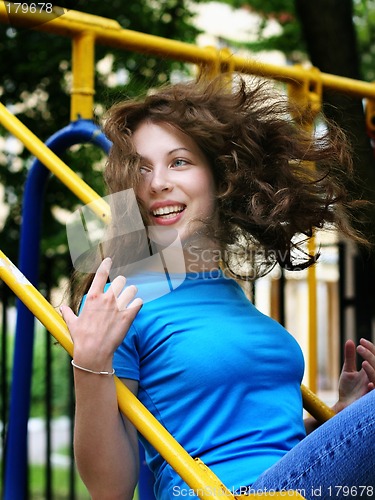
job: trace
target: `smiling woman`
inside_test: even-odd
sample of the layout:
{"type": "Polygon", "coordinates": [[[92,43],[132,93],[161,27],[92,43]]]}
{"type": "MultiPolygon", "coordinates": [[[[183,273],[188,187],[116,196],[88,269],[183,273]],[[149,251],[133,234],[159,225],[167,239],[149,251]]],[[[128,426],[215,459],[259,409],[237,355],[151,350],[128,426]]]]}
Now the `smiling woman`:
{"type": "MultiPolygon", "coordinates": [[[[249,279],[269,270],[277,263],[285,269],[302,269],[316,262],[317,255],[307,255],[296,238],[308,239],[315,228],[335,227],[358,243],[364,240],[350,226],[349,213],[356,203],[349,200],[341,179],[350,174],[351,158],[342,132],[332,125],[327,135],[311,138],[291,116],[287,102],[262,84],[250,85],[239,79],[232,89],[219,79],[166,86],[141,99],[120,103],[109,111],[103,129],[113,144],[105,172],[109,194],[132,188],[135,192],[149,236],[156,230],[176,231],[182,244],[186,271],[183,282],[153,300],[142,301],[143,295],[165,278],[167,270],[139,269],[144,287],[140,297],[134,299],[136,291],[120,274],[107,284],[117,253],[129,252],[120,244],[104,259],[95,275],[84,278],[85,301],[78,318],[68,306],[61,310],[74,342],[74,370],[76,398],[75,450],[78,469],[93,499],[131,499],[138,479],[138,438],[135,428],[118,412],[113,369],[128,387],[193,457],[200,457],[232,492],[302,490],[309,500],[318,488],[326,498],[338,484],[370,488],[375,483],[373,446],[375,429],[375,346],[362,338],[357,352],[363,359],[361,370],[356,370],[356,345],[351,341],[346,342],[344,367],[339,382],[339,397],[334,409],[337,415],[321,426],[311,418],[304,421],[300,386],[304,369],[303,355],[295,339],[279,324],[255,309],[231,275],[233,262],[243,257],[253,270],[242,278],[249,279]],[[316,161],[316,169],[306,169],[305,161],[316,161]]],[[[159,500],[170,500],[176,493],[190,491],[181,478],[142,437],[147,462],[155,477],[155,493],[159,500]]],[[[120,227],[129,207],[121,206],[112,214],[113,224],[120,227]]],[[[165,269],[168,255],[163,251],[165,269]]],[[[80,302],[83,291],[76,292],[80,302]]],[[[346,496],[340,491],[337,498],[346,496]]]]}
{"type": "Polygon", "coordinates": [[[167,226],[172,226],[177,230],[183,245],[191,244],[193,239],[196,245],[201,244],[203,249],[204,242],[199,243],[197,239],[198,231],[196,225],[202,220],[212,223],[215,215],[215,185],[212,170],[208,160],[193,139],[175,127],[163,122],[155,123],[146,120],[140,123],[133,135],[133,143],[141,159],[142,164],[141,171],[142,177],[136,190],[139,199],[149,214],[152,224],[167,226]]]}

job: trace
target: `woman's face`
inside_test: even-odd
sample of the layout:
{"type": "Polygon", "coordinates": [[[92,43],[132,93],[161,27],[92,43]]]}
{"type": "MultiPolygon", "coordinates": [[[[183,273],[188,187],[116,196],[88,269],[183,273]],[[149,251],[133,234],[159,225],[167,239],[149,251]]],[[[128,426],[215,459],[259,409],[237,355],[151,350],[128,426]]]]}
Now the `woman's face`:
{"type": "Polygon", "coordinates": [[[213,216],[215,207],[215,184],[210,166],[206,157],[192,138],[167,123],[154,123],[144,120],[133,133],[133,143],[142,160],[141,167],[141,181],[137,189],[137,194],[144,204],[154,225],[159,226],[167,226],[178,231],[181,241],[187,243],[199,227],[199,220],[205,220],[213,216]]]}

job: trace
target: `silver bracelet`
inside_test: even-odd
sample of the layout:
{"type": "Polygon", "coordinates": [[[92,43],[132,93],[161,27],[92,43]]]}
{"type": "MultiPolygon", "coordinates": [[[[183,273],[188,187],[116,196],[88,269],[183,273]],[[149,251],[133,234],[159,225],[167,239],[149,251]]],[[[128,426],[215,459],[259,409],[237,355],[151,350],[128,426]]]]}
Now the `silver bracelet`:
{"type": "Polygon", "coordinates": [[[76,364],[73,359],[71,361],[71,365],[76,368],[83,371],[93,374],[100,375],[104,375],[111,376],[115,374],[115,370],[113,368],[111,372],[105,371],[94,371],[83,367],[76,364]]]}

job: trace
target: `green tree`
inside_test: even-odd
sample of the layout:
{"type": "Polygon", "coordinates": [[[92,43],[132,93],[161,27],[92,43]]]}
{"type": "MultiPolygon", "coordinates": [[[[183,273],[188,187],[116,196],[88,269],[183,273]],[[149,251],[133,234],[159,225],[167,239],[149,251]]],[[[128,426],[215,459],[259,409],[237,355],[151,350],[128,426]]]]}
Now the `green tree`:
{"type": "MultiPolygon", "coordinates": [[[[296,0],[270,0],[266,2],[262,0],[217,0],[220,2],[228,4],[235,8],[245,8],[259,15],[260,19],[256,41],[241,43],[241,47],[246,47],[255,52],[259,51],[276,50],[282,51],[290,62],[299,62],[310,58],[311,45],[307,46],[305,37],[304,20],[299,15],[297,11],[301,6],[296,0]],[[276,20],[280,27],[280,33],[271,36],[267,35],[266,29],[270,20],[276,20]]],[[[374,81],[375,74],[375,0],[352,0],[350,4],[350,12],[346,2],[339,4],[340,9],[339,14],[345,9],[348,15],[346,25],[351,32],[353,26],[357,42],[352,47],[352,51],[355,50],[359,59],[361,74],[361,78],[367,81],[374,81]]],[[[330,8],[328,3],[328,10],[319,10],[313,2],[309,9],[317,12],[313,22],[318,31],[323,25],[336,34],[334,27],[337,23],[336,19],[331,27],[328,22],[330,8]]],[[[228,40],[229,44],[238,45],[235,40],[228,40]]],[[[340,34],[345,37],[345,31],[340,34]]]]}
{"type": "Polygon", "coordinates": [[[297,63],[306,57],[306,48],[300,24],[297,19],[295,11],[295,6],[293,0],[272,0],[265,2],[262,0],[219,0],[220,2],[229,4],[234,8],[245,8],[255,13],[259,16],[259,22],[256,35],[257,40],[245,42],[240,44],[234,40],[228,40],[228,43],[234,46],[240,46],[248,49],[252,52],[279,50],[285,54],[288,60],[292,63],[297,63]],[[279,33],[271,35],[267,34],[267,28],[270,21],[276,21],[280,27],[279,33]]]}

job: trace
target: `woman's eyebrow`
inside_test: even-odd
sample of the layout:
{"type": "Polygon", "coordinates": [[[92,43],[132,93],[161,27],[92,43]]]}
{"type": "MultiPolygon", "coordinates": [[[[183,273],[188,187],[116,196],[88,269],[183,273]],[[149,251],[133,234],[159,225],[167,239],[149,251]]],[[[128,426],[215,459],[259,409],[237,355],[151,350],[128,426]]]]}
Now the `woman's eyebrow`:
{"type": "Polygon", "coordinates": [[[192,151],[184,147],[180,147],[176,148],[168,152],[168,155],[170,155],[174,154],[179,151],[186,151],[190,153],[192,153],[192,151]]]}
{"type": "Polygon", "coordinates": [[[145,156],[139,154],[138,156],[140,161],[145,162],[149,162],[150,160],[145,156]]]}
{"type": "MultiPolygon", "coordinates": [[[[183,147],[178,147],[173,149],[167,153],[168,156],[172,155],[179,151],[185,151],[190,153],[194,153],[192,151],[187,148],[183,147]]],[[[148,157],[143,155],[139,154],[139,157],[141,161],[150,161],[148,157]]]]}
{"type": "MultiPolygon", "coordinates": [[[[191,154],[195,154],[194,153],[193,151],[188,149],[189,148],[181,147],[177,147],[166,153],[166,156],[171,156],[175,154],[180,151],[184,151],[191,154]]],[[[148,163],[152,163],[152,160],[146,156],[139,154],[139,160],[142,162],[148,163]]]]}

